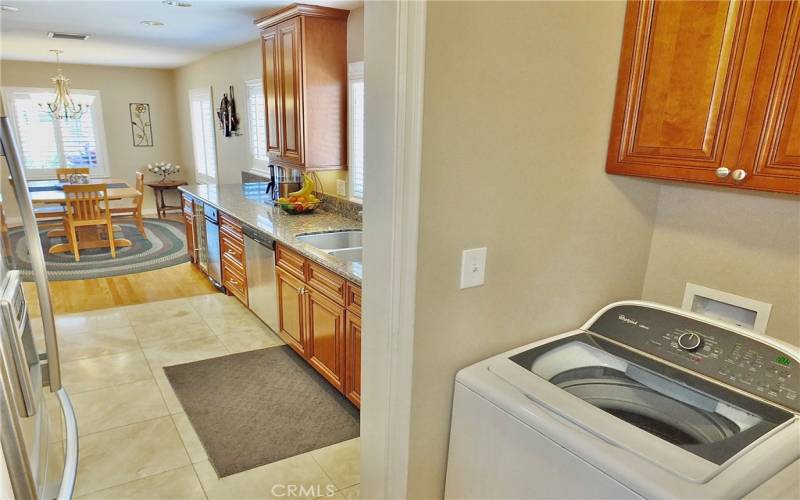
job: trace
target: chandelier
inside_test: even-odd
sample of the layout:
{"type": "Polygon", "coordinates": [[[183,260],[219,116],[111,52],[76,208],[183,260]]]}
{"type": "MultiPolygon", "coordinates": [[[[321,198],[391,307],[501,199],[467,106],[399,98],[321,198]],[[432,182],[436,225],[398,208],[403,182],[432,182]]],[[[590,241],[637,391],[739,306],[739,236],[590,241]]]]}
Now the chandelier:
{"type": "Polygon", "coordinates": [[[57,74],[50,79],[54,83],[55,97],[54,101],[39,106],[46,107],[47,112],[56,120],[61,120],[78,119],[87,111],[88,105],[74,103],[69,92],[69,79],[64,76],[61,69],[59,56],[64,52],[61,50],[49,50],[56,55],[57,69],[57,74]]]}

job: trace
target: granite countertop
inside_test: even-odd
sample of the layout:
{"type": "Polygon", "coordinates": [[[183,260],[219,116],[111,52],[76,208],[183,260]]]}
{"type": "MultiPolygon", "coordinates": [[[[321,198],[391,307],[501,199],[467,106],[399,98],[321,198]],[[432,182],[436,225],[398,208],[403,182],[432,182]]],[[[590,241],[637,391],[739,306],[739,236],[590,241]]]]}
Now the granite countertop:
{"type": "Polygon", "coordinates": [[[362,264],[346,261],[330,255],[312,246],[297,240],[296,236],[304,234],[357,229],[362,229],[362,224],[355,220],[346,218],[339,214],[318,208],[315,212],[308,214],[288,215],[278,207],[268,204],[269,197],[265,194],[266,183],[251,183],[247,184],[206,184],[180,186],[180,190],[213,206],[253,228],[262,232],[326,268],[360,285],[362,280],[362,264]]]}

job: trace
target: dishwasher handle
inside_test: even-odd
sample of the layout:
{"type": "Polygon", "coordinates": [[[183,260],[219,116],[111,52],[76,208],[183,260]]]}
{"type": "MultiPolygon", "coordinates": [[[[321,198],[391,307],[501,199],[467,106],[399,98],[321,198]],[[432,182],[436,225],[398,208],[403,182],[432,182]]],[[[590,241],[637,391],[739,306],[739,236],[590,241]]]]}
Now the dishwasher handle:
{"type": "Polygon", "coordinates": [[[243,234],[261,245],[266,247],[274,251],[276,243],[276,240],[271,236],[263,232],[245,224],[243,224],[242,227],[243,234]]]}

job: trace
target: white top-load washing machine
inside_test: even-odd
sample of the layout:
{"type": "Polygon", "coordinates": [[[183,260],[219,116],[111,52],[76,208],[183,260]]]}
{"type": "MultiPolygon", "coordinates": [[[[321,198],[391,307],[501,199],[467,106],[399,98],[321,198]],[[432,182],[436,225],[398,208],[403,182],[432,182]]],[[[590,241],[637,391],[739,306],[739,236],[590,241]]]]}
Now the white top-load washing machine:
{"type": "Polygon", "coordinates": [[[682,498],[713,499],[742,498],[800,459],[800,354],[796,348],[706,317],[655,303],[628,301],[606,306],[580,329],[514,349],[461,370],[456,377],[445,497],[455,499],[554,498],[682,498]]]}

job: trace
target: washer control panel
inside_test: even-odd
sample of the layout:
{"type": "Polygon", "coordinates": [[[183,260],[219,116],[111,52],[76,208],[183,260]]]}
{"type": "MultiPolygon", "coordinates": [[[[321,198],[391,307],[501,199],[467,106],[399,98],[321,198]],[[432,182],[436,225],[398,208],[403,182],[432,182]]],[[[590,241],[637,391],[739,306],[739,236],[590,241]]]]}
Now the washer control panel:
{"type": "Polygon", "coordinates": [[[680,314],[641,305],[620,305],[606,311],[589,327],[590,331],[684,367],[797,411],[800,412],[800,360],[796,354],[784,352],[758,340],[730,330],[711,325],[680,314]]]}

